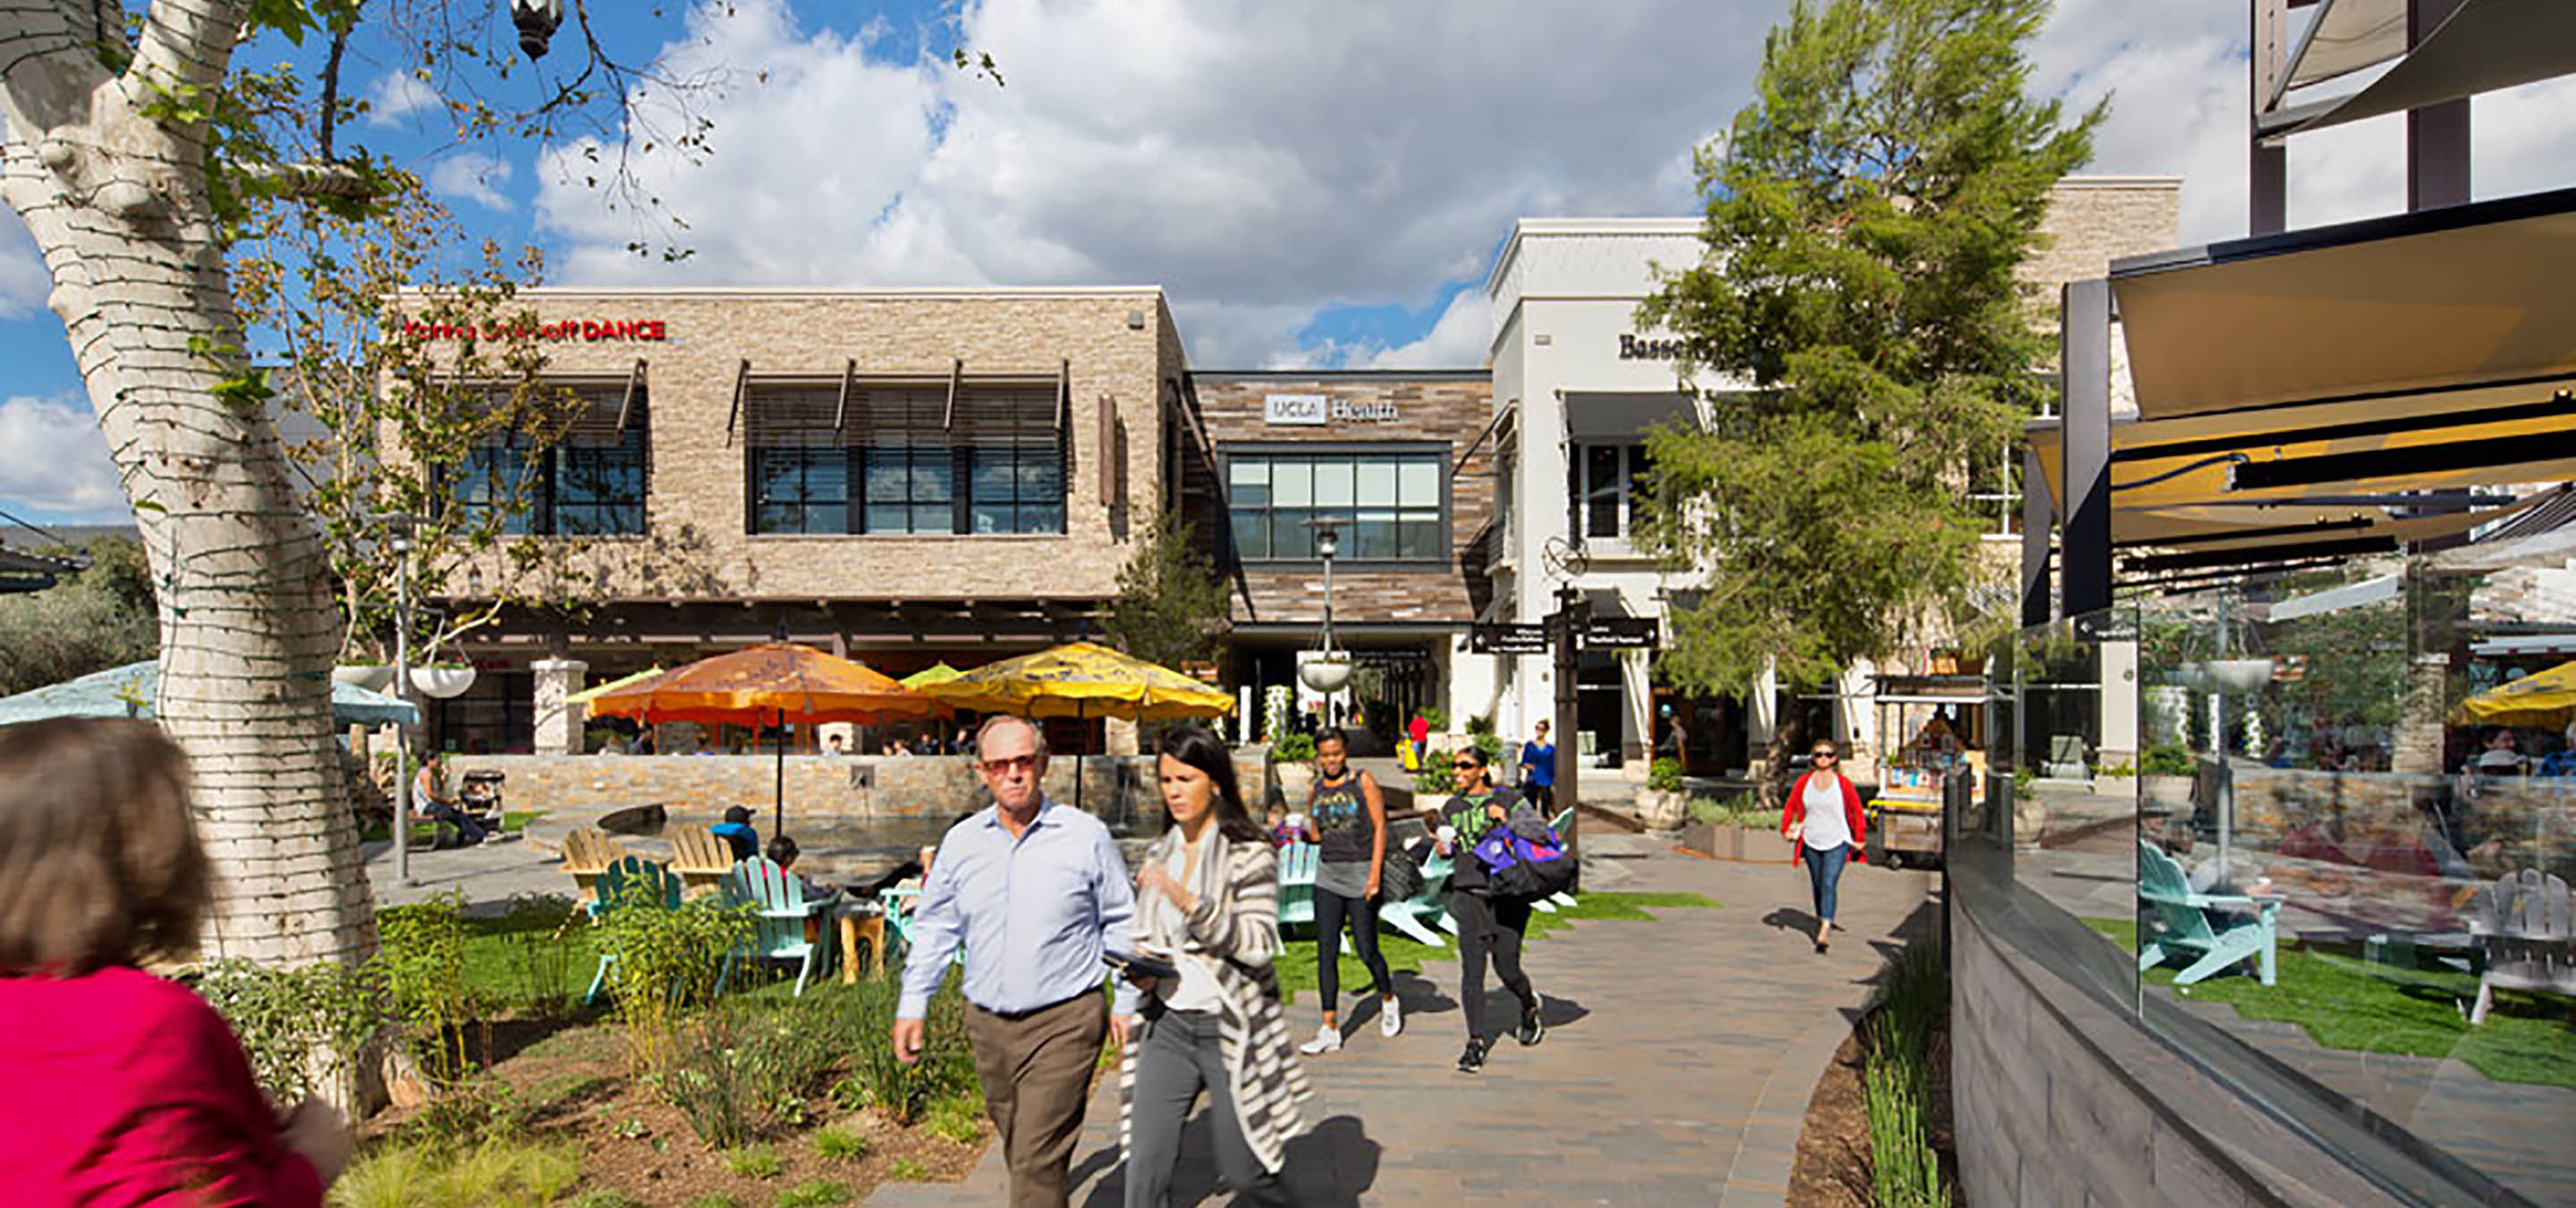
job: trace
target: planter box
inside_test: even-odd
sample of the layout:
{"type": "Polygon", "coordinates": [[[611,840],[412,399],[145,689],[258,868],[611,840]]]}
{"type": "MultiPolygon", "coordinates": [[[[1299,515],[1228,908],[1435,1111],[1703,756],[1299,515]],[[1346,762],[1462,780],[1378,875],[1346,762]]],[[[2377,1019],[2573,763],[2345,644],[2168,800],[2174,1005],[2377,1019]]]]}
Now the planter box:
{"type": "Polygon", "coordinates": [[[395,669],[389,665],[369,664],[365,665],[344,665],[335,668],[332,674],[334,680],[374,692],[382,693],[388,691],[393,685],[395,669]]]}
{"type": "Polygon", "coordinates": [[[1768,832],[1712,823],[1689,822],[1682,829],[1682,846],[1712,857],[1734,861],[1758,859],[1762,839],[1768,836],[1768,832]]]}
{"type": "Polygon", "coordinates": [[[1667,833],[1677,831],[1687,818],[1688,797],[1682,791],[1645,789],[1639,792],[1636,798],[1637,812],[1640,822],[1649,832],[1667,833]]]}

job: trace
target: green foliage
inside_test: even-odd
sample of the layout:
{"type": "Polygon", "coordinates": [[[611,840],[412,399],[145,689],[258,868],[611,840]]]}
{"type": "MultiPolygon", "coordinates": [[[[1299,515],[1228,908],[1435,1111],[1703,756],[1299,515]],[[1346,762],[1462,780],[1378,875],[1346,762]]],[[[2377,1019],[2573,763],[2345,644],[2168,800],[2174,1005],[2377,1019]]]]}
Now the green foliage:
{"type": "Polygon", "coordinates": [[[687,1117],[700,1139],[716,1149],[741,1146],[772,1124],[794,1126],[806,1119],[806,1103],[846,1051],[870,1043],[883,1044],[883,1035],[863,1036],[849,1019],[844,997],[817,989],[781,1004],[747,999],[726,1003],[682,1025],[676,1066],[652,1077],[657,1088],[687,1117]]]}
{"type": "Polygon", "coordinates": [[[812,1139],[817,1155],[832,1160],[856,1160],[864,1158],[871,1148],[867,1137],[838,1126],[828,1126],[816,1131],[812,1139]]]}
{"type": "Polygon", "coordinates": [[[1676,758],[1656,758],[1650,765],[1646,786],[1653,791],[1680,791],[1684,786],[1682,765],[1676,758]]]}
{"type": "Polygon", "coordinates": [[[431,1145],[379,1146],[365,1151],[330,1188],[328,1202],[334,1208],[538,1208],[555,1203],[579,1179],[580,1157],[569,1149],[492,1140],[471,1146],[431,1145]]]}
{"type": "Polygon", "coordinates": [[[932,1177],[930,1171],[917,1161],[910,1159],[899,1159],[893,1164],[888,1176],[891,1181],[927,1181],[932,1177]]]}
{"type": "Polygon", "coordinates": [[[575,975],[575,946],[567,942],[567,933],[579,910],[572,898],[558,894],[519,894],[512,897],[500,931],[510,949],[512,971],[517,975],[512,989],[514,999],[539,1018],[556,1019],[568,1015],[572,1006],[571,978],[575,975]]]}
{"type": "MultiPolygon", "coordinates": [[[[1443,733],[1449,729],[1450,715],[1446,710],[1433,705],[1420,710],[1432,733],[1443,733]]],[[[1490,718],[1486,718],[1487,728],[1491,728],[1490,718]]]]}
{"type": "Polygon", "coordinates": [[[1778,830],[1781,824],[1782,809],[1763,807],[1755,793],[1743,792],[1725,798],[1693,797],[1687,807],[1689,817],[1694,821],[1711,825],[1753,830],[1778,830]]]}
{"type": "MultiPolygon", "coordinates": [[[[0,594],[0,695],[9,695],[158,656],[159,631],[151,576],[140,544],[125,537],[100,537],[86,543],[90,567],[41,592],[0,594]]],[[[72,557],[76,551],[57,547],[39,551],[54,557],[72,557]]]]}
{"type": "Polygon", "coordinates": [[[2175,742],[2150,745],[2141,755],[2139,771],[2147,775],[2188,776],[2196,773],[2196,763],[2189,751],[2175,742]]]}
{"type": "Polygon", "coordinates": [[[622,1192],[609,1189],[592,1189],[576,1197],[568,1203],[567,1208],[648,1208],[644,1203],[622,1192]]]}
{"type": "Polygon", "coordinates": [[[466,984],[466,930],[461,917],[462,895],[454,892],[414,904],[385,908],[377,914],[381,946],[376,962],[382,973],[389,1007],[425,1077],[440,1088],[457,1083],[467,1071],[466,1035],[469,1019],[475,1015],[466,984]]]}
{"type": "Polygon", "coordinates": [[[755,1180],[765,1180],[777,1177],[783,1169],[780,1159],[774,1150],[766,1145],[754,1145],[725,1153],[723,1161],[727,1171],[737,1177],[755,1180]]]}
{"type": "Polygon", "coordinates": [[[1112,644],[1129,655],[1175,669],[1183,662],[1208,658],[1215,652],[1227,629],[1228,607],[1226,592],[1210,558],[1196,547],[1193,531],[1174,508],[1165,511],[1117,575],[1117,594],[1102,622],[1112,644]]]}
{"type": "Polygon", "coordinates": [[[670,911],[652,903],[619,903],[604,913],[597,928],[601,950],[616,955],[607,980],[619,1019],[625,1025],[632,1053],[641,1071],[656,1073],[666,1070],[675,1030],[682,1019],[712,1001],[725,954],[750,936],[755,924],[748,907],[725,907],[703,899],[670,911]]]}
{"type": "Polygon", "coordinates": [[[194,989],[227,1020],[246,1051],[256,1079],[278,1102],[293,1103],[314,1092],[317,1073],[325,1086],[339,1080],[354,1068],[385,1019],[381,980],[374,970],[327,961],[300,967],[272,967],[234,959],[210,963],[195,981],[194,989]]]}
{"type": "MultiPolygon", "coordinates": [[[[847,1185],[836,1181],[818,1179],[805,1182],[779,1192],[774,1201],[777,1208],[826,1208],[851,1203],[855,1195],[847,1185]]],[[[894,1177],[900,1179],[905,1177],[900,1170],[903,1164],[899,1162],[894,1177]]]]}
{"type": "Polygon", "coordinates": [[[929,1107],[927,1127],[931,1133],[963,1145],[971,1145],[980,1139],[984,1122],[983,1107],[979,1094],[949,1093],[933,1101],[929,1107]]]}
{"type": "Polygon", "coordinates": [[[874,1106],[907,1126],[921,1119],[929,1104],[953,1096],[969,1096],[981,1109],[981,1085],[974,1070],[972,1050],[965,1033],[963,999],[953,978],[933,1000],[927,1018],[924,1054],[916,1065],[906,1066],[896,1060],[885,1038],[891,1030],[900,989],[896,979],[865,979],[853,986],[834,987],[845,1034],[856,1038],[843,1048],[852,1058],[851,1070],[830,1092],[835,1105],[847,1110],[874,1106]]]}
{"type": "Polygon", "coordinates": [[[1415,774],[1413,787],[1417,800],[1433,803],[1454,793],[1457,788],[1454,753],[1436,750],[1425,753],[1415,774]]]}
{"type": "Polygon", "coordinates": [[[1285,732],[1274,732],[1269,747],[1269,760],[1274,763],[1310,763],[1315,757],[1315,739],[1311,733],[1290,730],[1285,732]]]}
{"type": "Polygon", "coordinates": [[[1955,612],[1980,581],[1978,519],[1963,489],[1970,467],[1995,460],[2047,394],[2036,370],[2050,354],[2034,322],[2040,301],[2016,279],[2016,267],[2035,249],[2053,182],[2086,161],[2102,108],[2064,124],[2058,103],[2025,96],[2030,68],[2022,49],[2048,14],[2046,0],[1801,0],[1768,37],[1755,100],[1695,160],[1707,206],[1706,253],[1639,308],[1638,324],[1680,336],[1684,376],[1711,369],[1755,388],[1705,396],[1712,423],[1703,431],[1664,426],[1648,435],[1649,476],[1639,539],[1674,567],[1709,567],[1705,594],[1672,612],[1673,645],[1658,661],[1668,678],[1702,689],[1734,691],[1773,659],[1790,682],[1812,684],[1903,641],[1912,618],[1955,612]]]}
{"type": "Polygon", "coordinates": [[[2401,600],[2344,609],[2279,622],[2267,632],[2271,653],[2299,666],[2302,672],[2293,682],[2277,683],[2268,690],[2279,703],[2297,705],[2306,716],[2333,725],[2389,726],[2398,722],[2408,698],[2407,605],[2401,600]]]}
{"type": "Polygon", "coordinates": [[[1929,1075],[1933,1034],[1948,1011],[1948,975],[1939,953],[1926,944],[1910,946],[1890,968],[1882,998],[1865,1025],[1864,1103],[1871,1134],[1871,1174],[1877,1204],[1885,1208],[1947,1208],[1952,1199],[1930,1133],[1931,1093],[1929,1075]]]}

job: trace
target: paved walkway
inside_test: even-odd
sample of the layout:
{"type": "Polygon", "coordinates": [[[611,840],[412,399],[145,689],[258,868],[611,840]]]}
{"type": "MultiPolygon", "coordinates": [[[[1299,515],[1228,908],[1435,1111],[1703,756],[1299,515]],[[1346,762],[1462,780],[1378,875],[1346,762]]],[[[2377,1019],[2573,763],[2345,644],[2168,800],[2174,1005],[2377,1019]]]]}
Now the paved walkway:
{"type": "MultiPolygon", "coordinates": [[[[1289,1182],[1299,1204],[1772,1205],[1782,1203],[1806,1103],[1900,934],[1927,934],[1938,925],[1930,874],[1854,867],[1843,883],[1841,916],[1851,930],[1828,958],[1811,953],[1805,875],[1786,864],[1747,865],[1689,859],[1632,836],[1595,837],[1586,877],[1594,888],[1693,890],[1720,901],[1722,908],[1662,910],[1655,922],[1593,920],[1531,944],[1525,964],[1546,1001],[1550,1036],[1535,1050],[1504,1041],[1480,1077],[1453,1071],[1463,1036],[1453,961],[1425,964],[1427,980],[1405,979],[1408,1031],[1393,1042],[1378,1038],[1370,1010],[1341,1054],[1306,1061],[1318,1093],[1313,1130],[1289,1148],[1289,1182]]],[[[1115,1076],[1095,1094],[1076,1156],[1076,1204],[1097,1208],[1121,1203],[1115,1076]]],[[[1003,1203],[1006,1180],[994,1150],[962,1184],[886,1185],[868,1202],[878,1208],[936,1208],[1003,1203]]],[[[1228,1202],[1217,1191],[1203,1109],[1186,1134],[1175,1205],[1228,1202]]],[[[1317,1006],[1308,994],[1289,1008],[1301,1035],[1312,1031],[1317,1006]]]]}

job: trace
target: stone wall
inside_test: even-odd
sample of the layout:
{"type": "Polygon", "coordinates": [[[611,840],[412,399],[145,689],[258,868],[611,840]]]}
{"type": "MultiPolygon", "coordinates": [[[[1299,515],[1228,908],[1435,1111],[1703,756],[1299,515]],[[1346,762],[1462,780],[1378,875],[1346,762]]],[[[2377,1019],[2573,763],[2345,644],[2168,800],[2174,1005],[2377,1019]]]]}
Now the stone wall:
{"type": "MultiPolygon", "coordinates": [[[[617,756],[455,755],[449,759],[451,782],[471,770],[492,769],[506,773],[505,802],[513,810],[602,809],[659,803],[674,813],[715,815],[736,804],[766,815],[776,797],[779,761],[768,755],[617,756]]],[[[990,803],[990,797],[967,759],[959,756],[853,757],[790,755],[784,761],[785,802],[790,813],[819,812],[858,817],[943,817],[963,815],[990,803]]],[[[1151,758],[1096,756],[1082,759],[1085,809],[1113,820],[1158,809],[1151,758]]],[[[1051,795],[1072,802],[1074,758],[1054,758],[1045,782],[1051,795]]]]}
{"type": "Polygon", "coordinates": [[[2398,1203],[2325,1150],[2290,1131],[2141,1028],[2134,1017],[2111,1011],[1980,926],[1977,914],[1954,897],[1951,906],[1953,955],[1952,1076],[1959,1168],[1966,1202],[1975,1205],[2078,1208],[2094,1205],[2307,1205],[2367,1208],[2398,1203]]]}

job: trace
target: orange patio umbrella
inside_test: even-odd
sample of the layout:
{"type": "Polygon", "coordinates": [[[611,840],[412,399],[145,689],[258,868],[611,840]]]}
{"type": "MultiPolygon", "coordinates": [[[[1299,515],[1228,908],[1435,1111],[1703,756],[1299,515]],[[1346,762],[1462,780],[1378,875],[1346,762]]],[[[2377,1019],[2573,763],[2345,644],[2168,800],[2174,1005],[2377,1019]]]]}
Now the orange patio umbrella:
{"type": "MultiPolygon", "coordinates": [[[[799,645],[773,642],[702,660],[595,696],[589,702],[589,716],[623,716],[648,724],[670,721],[747,725],[851,721],[873,723],[891,717],[929,717],[938,709],[935,701],[860,663],[799,645]]],[[[783,830],[783,736],[778,748],[773,834],[783,830]]]]}

